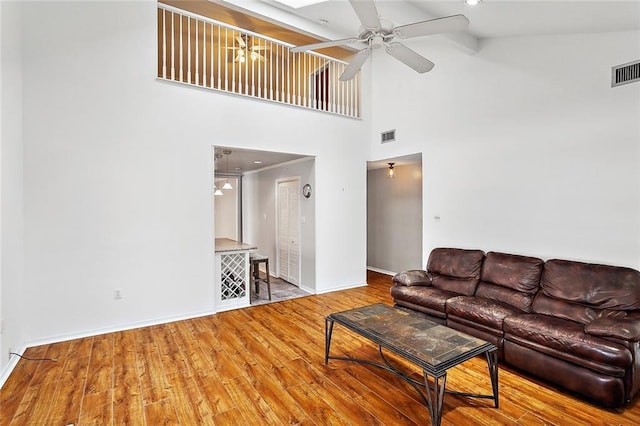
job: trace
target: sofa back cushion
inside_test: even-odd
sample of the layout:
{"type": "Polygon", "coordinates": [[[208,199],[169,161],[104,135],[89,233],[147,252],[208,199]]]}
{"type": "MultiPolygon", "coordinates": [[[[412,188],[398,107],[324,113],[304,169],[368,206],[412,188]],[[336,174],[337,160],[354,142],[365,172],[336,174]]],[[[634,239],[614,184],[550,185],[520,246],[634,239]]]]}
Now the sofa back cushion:
{"type": "Polygon", "coordinates": [[[524,256],[493,252],[489,252],[485,257],[482,269],[480,282],[474,295],[509,304],[525,312],[530,312],[535,294],[538,290],[544,263],[542,259],[524,256]]]}
{"type": "Polygon", "coordinates": [[[430,254],[427,265],[428,272],[432,274],[433,280],[433,286],[463,295],[473,295],[479,282],[481,268],[484,256],[484,253],[480,250],[475,250],[451,248],[435,248],[430,254]]]}
{"type": "Polygon", "coordinates": [[[541,283],[542,290],[545,295],[558,300],[581,305],[600,310],[640,310],[640,272],[630,268],[585,263],[573,261],[553,259],[546,262],[544,268],[541,283]]]}
{"type": "Polygon", "coordinates": [[[542,259],[532,257],[493,252],[488,252],[485,258],[481,274],[481,281],[487,282],[518,291],[529,294],[535,294],[538,290],[543,269],[544,263],[542,259]]]}

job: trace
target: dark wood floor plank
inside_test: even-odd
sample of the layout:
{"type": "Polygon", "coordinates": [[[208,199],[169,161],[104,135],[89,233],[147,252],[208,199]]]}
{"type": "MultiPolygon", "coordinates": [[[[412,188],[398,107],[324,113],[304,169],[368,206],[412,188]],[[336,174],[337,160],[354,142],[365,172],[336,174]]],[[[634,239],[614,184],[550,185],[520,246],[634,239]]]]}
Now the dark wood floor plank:
{"type": "Polygon", "coordinates": [[[305,420],[307,416],[294,399],[290,396],[288,392],[283,392],[282,388],[276,380],[261,366],[255,363],[251,371],[251,381],[253,386],[260,395],[266,402],[274,413],[282,422],[282,424],[297,424],[305,420]]]}
{"type": "MultiPolygon", "coordinates": [[[[161,402],[169,397],[169,385],[165,376],[160,355],[155,345],[146,343],[137,347],[140,355],[136,357],[137,367],[144,405],[161,402]]],[[[155,412],[165,407],[161,404],[153,409],[155,412]]]]}
{"type": "Polygon", "coordinates": [[[86,379],[90,357],[87,356],[83,358],[70,357],[66,360],[60,383],[57,387],[52,402],[52,406],[46,424],[58,424],[65,425],[78,423],[81,406],[85,390],[86,379]]]}
{"type": "Polygon", "coordinates": [[[184,425],[192,424],[195,425],[214,425],[213,412],[207,399],[203,398],[201,392],[193,378],[182,374],[175,374],[168,378],[171,388],[172,400],[174,404],[179,422],[184,425]]]}
{"type": "Polygon", "coordinates": [[[144,409],[142,396],[138,385],[125,382],[124,384],[116,385],[113,392],[113,411],[114,425],[145,425],[144,409]]]}
{"type": "Polygon", "coordinates": [[[232,379],[243,375],[242,369],[237,365],[232,356],[223,349],[222,345],[217,339],[212,331],[206,331],[198,334],[198,342],[206,359],[212,366],[218,377],[224,381],[232,379]]]}
{"type": "Polygon", "coordinates": [[[313,421],[318,425],[337,426],[353,424],[353,419],[346,418],[340,413],[334,410],[315,390],[312,385],[304,383],[300,385],[291,387],[288,391],[291,396],[313,421]]]}
{"type": "Polygon", "coordinates": [[[85,389],[85,394],[98,393],[113,390],[113,334],[107,335],[97,336],[94,340],[91,352],[90,361],[85,389]]]}
{"type": "MultiPolygon", "coordinates": [[[[30,388],[34,376],[39,368],[40,363],[32,361],[23,360],[18,363],[0,391],[0,411],[2,414],[0,417],[0,425],[4,426],[10,423],[12,418],[15,416],[23,399],[27,394],[26,390],[30,388]]],[[[46,355],[47,346],[38,346],[40,347],[30,348],[25,352],[25,356],[28,355],[33,358],[40,359],[46,355]]],[[[27,400],[24,405],[28,405],[27,400]]]]}
{"type": "Polygon", "coordinates": [[[230,380],[225,383],[229,393],[239,409],[246,424],[259,424],[282,425],[283,420],[277,417],[268,404],[262,397],[258,391],[253,387],[246,377],[241,376],[230,380]]]}
{"type": "Polygon", "coordinates": [[[78,424],[82,425],[97,426],[108,425],[113,424],[113,398],[112,394],[113,390],[109,389],[108,391],[96,392],[89,394],[85,394],[78,424]]]}
{"type": "Polygon", "coordinates": [[[146,423],[146,425],[159,425],[168,426],[181,425],[178,419],[176,410],[170,398],[167,398],[144,406],[144,412],[146,423]]]}

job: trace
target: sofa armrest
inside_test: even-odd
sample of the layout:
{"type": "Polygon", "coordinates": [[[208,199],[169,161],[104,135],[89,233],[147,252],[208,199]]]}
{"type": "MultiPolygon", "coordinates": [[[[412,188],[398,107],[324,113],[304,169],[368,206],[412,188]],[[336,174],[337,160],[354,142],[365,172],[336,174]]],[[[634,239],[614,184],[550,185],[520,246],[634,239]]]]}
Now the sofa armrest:
{"type": "Polygon", "coordinates": [[[432,275],[428,272],[423,270],[409,270],[396,274],[393,278],[393,283],[397,286],[431,286],[433,279],[432,275]]]}
{"type": "Polygon", "coordinates": [[[610,337],[633,342],[640,341],[640,318],[626,318],[600,318],[593,321],[585,326],[585,333],[595,336],[604,337],[610,337]]]}

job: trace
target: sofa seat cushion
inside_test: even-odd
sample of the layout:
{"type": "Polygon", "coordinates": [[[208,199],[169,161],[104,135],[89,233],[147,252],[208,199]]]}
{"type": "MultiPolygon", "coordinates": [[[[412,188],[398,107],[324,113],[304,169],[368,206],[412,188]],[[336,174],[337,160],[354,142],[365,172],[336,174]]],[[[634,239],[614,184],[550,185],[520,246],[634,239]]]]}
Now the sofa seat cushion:
{"type": "Polygon", "coordinates": [[[503,304],[507,304],[515,308],[514,312],[521,313],[527,313],[531,311],[532,303],[535,295],[523,292],[481,281],[479,284],[474,296],[492,300],[499,302],[503,304]]]}
{"type": "Polygon", "coordinates": [[[502,330],[504,317],[523,313],[522,311],[508,304],[482,297],[468,296],[457,296],[448,300],[446,306],[446,311],[448,316],[453,316],[486,326],[493,329],[502,330]]]}
{"type": "MultiPolygon", "coordinates": [[[[518,343],[531,342],[535,344],[535,348],[541,351],[588,368],[593,368],[599,364],[616,367],[620,374],[624,375],[624,370],[632,366],[632,357],[630,351],[622,345],[596,336],[589,335],[584,332],[584,325],[579,323],[555,317],[538,314],[520,314],[505,318],[503,322],[503,330],[507,339],[512,335],[518,343]]],[[[613,371],[607,371],[610,375],[613,371]]]]}
{"type": "Polygon", "coordinates": [[[404,301],[415,305],[419,305],[434,311],[440,312],[444,315],[446,312],[446,303],[448,299],[459,295],[456,293],[433,287],[415,286],[395,286],[391,288],[391,294],[395,301],[404,301]]]}

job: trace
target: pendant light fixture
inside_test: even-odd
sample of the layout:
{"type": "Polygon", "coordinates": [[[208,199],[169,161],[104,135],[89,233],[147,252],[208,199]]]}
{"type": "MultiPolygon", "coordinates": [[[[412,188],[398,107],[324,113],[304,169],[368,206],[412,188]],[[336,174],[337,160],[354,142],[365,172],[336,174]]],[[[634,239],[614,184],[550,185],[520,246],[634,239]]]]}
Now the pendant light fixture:
{"type": "Polygon", "coordinates": [[[394,162],[390,162],[388,163],[389,167],[387,172],[387,176],[390,178],[394,178],[395,175],[394,166],[395,163],[394,162]]]}
{"type": "MultiPolygon", "coordinates": [[[[214,156],[215,160],[217,160],[218,164],[218,173],[219,173],[221,165],[220,164],[220,160],[223,156],[223,155],[219,153],[215,153],[214,156]]],[[[224,195],[222,191],[214,184],[214,196],[217,196],[224,195]]],[[[215,180],[215,174],[216,176],[215,170],[214,172],[214,182],[215,180]]],[[[215,169],[215,163],[214,165],[214,169],[215,169]]]]}
{"type": "Polygon", "coordinates": [[[229,155],[233,152],[230,150],[223,150],[223,154],[226,155],[226,182],[223,186],[222,189],[227,190],[233,189],[232,185],[229,183],[228,178],[229,169],[228,166],[228,161],[229,155]]]}

